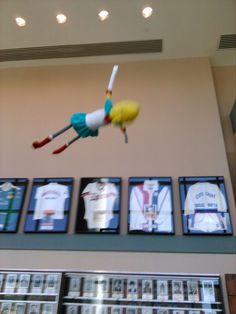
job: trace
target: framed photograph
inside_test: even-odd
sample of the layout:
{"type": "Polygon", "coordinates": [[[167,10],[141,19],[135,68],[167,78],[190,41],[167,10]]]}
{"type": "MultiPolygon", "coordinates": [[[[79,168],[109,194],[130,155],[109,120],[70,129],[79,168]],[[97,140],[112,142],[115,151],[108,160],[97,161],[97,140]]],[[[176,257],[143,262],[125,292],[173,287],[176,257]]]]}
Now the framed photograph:
{"type": "Polygon", "coordinates": [[[12,313],[10,314],[25,314],[26,312],[26,304],[24,303],[15,303],[14,305],[14,309],[12,313]]]}
{"type": "Polygon", "coordinates": [[[107,307],[103,305],[96,305],[96,307],[95,314],[108,314],[108,307],[107,307]]]}
{"type": "Polygon", "coordinates": [[[96,291],[95,282],[95,277],[88,276],[83,278],[83,296],[88,297],[92,297],[94,296],[96,291]]]}
{"type": "Polygon", "coordinates": [[[24,294],[27,293],[29,291],[30,279],[30,274],[25,274],[23,273],[19,275],[18,284],[17,294],[18,293],[24,294]]]}
{"type": "Polygon", "coordinates": [[[115,306],[111,308],[111,314],[123,314],[123,312],[122,308],[115,306]]]}
{"type": "Polygon", "coordinates": [[[120,209],[121,187],[121,178],[109,177],[102,177],[98,178],[82,178],[80,183],[79,198],[77,215],[76,224],[76,230],[74,230],[78,233],[119,233],[120,217],[120,209]]]}
{"type": "Polygon", "coordinates": [[[128,233],[161,234],[174,234],[173,202],[172,180],[171,177],[130,177],[129,180],[128,222],[128,233]]]}
{"type": "Polygon", "coordinates": [[[56,274],[48,274],[46,277],[46,281],[45,285],[44,294],[53,294],[57,293],[58,285],[58,275],[56,274]]]}
{"type": "Polygon", "coordinates": [[[76,276],[71,276],[69,279],[69,287],[68,296],[74,298],[76,298],[80,296],[80,284],[81,282],[80,277],[76,276]]]}
{"type": "Polygon", "coordinates": [[[169,299],[168,288],[168,281],[166,280],[157,280],[157,299],[161,301],[167,301],[169,299]]]}
{"type": "Polygon", "coordinates": [[[42,309],[42,314],[54,314],[54,304],[47,303],[49,304],[43,304],[42,309]]]}
{"type": "Polygon", "coordinates": [[[102,276],[96,277],[95,281],[96,289],[95,287],[96,293],[96,297],[101,298],[105,298],[109,297],[109,279],[104,276],[100,275],[102,276]]]}
{"type": "Polygon", "coordinates": [[[73,186],[73,178],[35,178],[33,181],[31,193],[24,228],[24,232],[39,233],[62,233],[67,231],[69,216],[71,205],[71,201],[73,186]]]}
{"type": "Polygon", "coordinates": [[[141,314],[153,314],[153,312],[152,308],[142,308],[141,310],[141,314]]]}
{"type": "Polygon", "coordinates": [[[32,277],[30,292],[33,293],[37,294],[41,294],[43,290],[44,282],[44,275],[42,274],[33,274],[32,277]]]}
{"type": "Polygon", "coordinates": [[[4,279],[4,275],[2,274],[0,274],[0,292],[2,292],[4,279]]]}
{"type": "Polygon", "coordinates": [[[66,314],[78,314],[78,306],[74,305],[68,305],[66,308],[66,314]]]}
{"type": "Polygon", "coordinates": [[[184,310],[173,310],[173,314],[185,314],[184,310]]]}
{"type": "Polygon", "coordinates": [[[191,310],[187,313],[192,314],[201,314],[201,311],[197,310],[191,310]]]}
{"type": "Polygon", "coordinates": [[[214,286],[214,282],[210,280],[203,280],[202,283],[203,300],[203,301],[208,302],[215,302],[215,295],[214,286]]]}
{"type": "Polygon", "coordinates": [[[7,273],[6,278],[4,290],[4,293],[14,293],[16,289],[17,277],[18,277],[17,274],[14,273],[10,274],[12,273],[8,274],[7,273]]]}
{"type": "Polygon", "coordinates": [[[127,307],[126,310],[126,314],[137,314],[137,308],[131,307],[127,307]]]}
{"type": "Polygon", "coordinates": [[[138,282],[137,280],[132,278],[133,279],[128,279],[127,282],[127,298],[130,299],[137,299],[138,297],[138,282]]]}
{"type": "Polygon", "coordinates": [[[227,196],[224,178],[221,176],[204,176],[202,177],[179,177],[179,183],[180,197],[182,216],[183,230],[184,234],[197,234],[232,235],[232,227],[227,196]]]}
{"type": "Polygon", "coordinates": [[[82,305],[81,310],[81,314],[93,314],[93,309],[94,307],[90,305],[82,305]]]}
{"type": "Polygon", "coordinates": [[[152,300],[153,298],[153,281],[149,279],[143,279],[142,282],[142,299],[147,300],[152,300]]]}
{"type": "Polygon", "coordinates": [[[40,314],[41,312],[40,313],[41,308],[41,304],[39,303],[30,303],[28,306],[28,310],[27,314],[40,314]]]}
{"type": "Polygon", "coordinates": [[[184,300],[183,285],[183,281],[181,280],[172,280],[172,298],[174,301],[178,301],[180,302],[184,300]]]}
{"type": "Polygon", "coordinates": [[[169,314],[169,311],[166,309],[158,309],[157,312],[157,314],[169,314]]]}
{"type": "Polygon", "coordinates": [[[123,298],[124,296],[124,283],[123,279],[119,278],[113,278],[112,281],[112,297],[115,298],[123,298]]]}
{"type": "Polygon", "coordinates": [[[188,300],[189,301],[195,302],[199,302],[200,300],[199,296],[198,281],[196,280],[188,280],[187,283],[188,300]]]}
{"type": "Polygon", "coordinates": [[[0,314],[11,314],[11,311],[12,303],[8,302],[2,302],[0,306],[1,306],[0,309],[0,314]]]}
{"type": "Polygon", "coordinates": [[[28,184],[28,179],[24,178],[0,178],[0,232],[8,233],[12,233],[17,232],[18,227],[21,214],[25,198],[27,188],[28,184]]]}

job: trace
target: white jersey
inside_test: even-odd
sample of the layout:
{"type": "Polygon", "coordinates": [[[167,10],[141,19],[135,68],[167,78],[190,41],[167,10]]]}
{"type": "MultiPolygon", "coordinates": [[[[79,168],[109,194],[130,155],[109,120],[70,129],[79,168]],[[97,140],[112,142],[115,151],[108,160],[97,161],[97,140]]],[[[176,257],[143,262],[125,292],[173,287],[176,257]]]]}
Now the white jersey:
{"type": "Polygon", "coordinates": [[[105,115],[106,117],[105,109],[101,109],[94,112],[87,114],[86,115],[86,124],[88,128],[92,130],[96,130],[100,128],[100,127],[105,125],[105,115]]]}
{"type": "Polygon", "coordinates": [[[118,192],[116,186],[112,183],[105,183],[95,182],[93,183],[89,183],[83,191],[81,196],[84,198],[85,206],[85,215],[84,217],[87,221],[88,229],[95,229],[108,228],[110,220],[113,218],[113,210],[116,198],[118,197],[118,192]]]}
{"type": "Polygon", "coordinates": [[[50,183],[48,184],[38,188],[36,192],[35,199],[37,200],[36,203],[34,214],[34,220],[41,219],[47,215],[49,215],[54,219],[63,219],[64,217],[64,209],[65,201],[69,196],[69,191],[67,186],[56,183],[50,183]]]}
{"type": "Polygon", "coordinates": [[[189,220],[189,230],[199,230],[205,232],[210,232],[227,229],[225,216],[220,214],[227,212],[227,206],[225,198],[223,194],[217,185],[207,182],[200,182],[191,186],[188,191],[185,202],[184,211],[184,215],[191,215],[195,214],[193,220],[189,220]]]}
{"type": "Polygon", "coordinates": [[[133,187],[130,197],[130,230],[141,230],[150,232],[151,231],[157,231],[172,232],[172,214],[171,216],[172,206],[170,189],[167,185],[160,189],[158,186],[157,186],[141,184],[137,186],[133,187]]]}

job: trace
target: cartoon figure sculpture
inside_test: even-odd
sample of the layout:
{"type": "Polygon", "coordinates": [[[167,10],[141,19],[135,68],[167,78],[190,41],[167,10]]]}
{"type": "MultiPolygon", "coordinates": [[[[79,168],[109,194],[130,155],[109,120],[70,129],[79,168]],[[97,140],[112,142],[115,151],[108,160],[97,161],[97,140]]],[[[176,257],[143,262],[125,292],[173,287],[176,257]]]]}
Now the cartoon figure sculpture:
{"type": "Polygon", "coordinates": [[[100,127],[110,124],[113,124],[120,127],[121,130],[124,134],[126,144],[128,141],[126,130],[126,123],[132,122],[137,116],[139,112],[139,106],[136,102],[127,100],[121,101],[113,106],[111,101],[112,89],[113,85],[118,69],[118,65],[114,65],[106,93],[106,100],[103,108],[95,111],[91,113],[82,113],[84,112],[74,113],[71,117],[70,124],[58,131],[50,135],[41,141],[37,141],[33,142],[32,146],[36,149],[41,147],[49,143],[55,138],[63,133],[72,127],[78,135],[67,143],[57,149],[53,151],[53,154],[58,154],[65,150],[69,146],[80,138],[83,138],[91,136],[93,137],[98,136],[100,127]]]}

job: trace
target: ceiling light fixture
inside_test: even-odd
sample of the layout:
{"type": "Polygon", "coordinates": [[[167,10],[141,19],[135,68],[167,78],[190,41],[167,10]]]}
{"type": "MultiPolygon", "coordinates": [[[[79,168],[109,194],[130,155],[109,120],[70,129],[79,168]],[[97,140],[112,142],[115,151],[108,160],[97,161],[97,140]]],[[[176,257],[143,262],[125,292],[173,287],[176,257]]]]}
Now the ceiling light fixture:
{"type": "Polygon", "coordinates": [[[154,10],[150,7],[146,7],[142,10],[142,14],[144,18],[148,18],[152,15],[153,11],[154,10]]]}
{"type": "Polygon", "coordinates": [[[26,24],[26,23],[25,19],[21,18],[22,17],[17,17],[15,20],[18,26],[21,27],[25,26],[26,24]]]}
{"type": "Polygon", "coordinates": [[[106,20],[109,16],[109,12],[105,10],[101,10],[103,11],[100,11],[98,15],[100,20],[102,21],[106,20]]]}
{"type": "Polygon", "coordinates": [[[57,22],[60,24],[62,24],[66,22],[67,18],[64,14],[59,14],[55,17],[57,18],[57,22]]]}

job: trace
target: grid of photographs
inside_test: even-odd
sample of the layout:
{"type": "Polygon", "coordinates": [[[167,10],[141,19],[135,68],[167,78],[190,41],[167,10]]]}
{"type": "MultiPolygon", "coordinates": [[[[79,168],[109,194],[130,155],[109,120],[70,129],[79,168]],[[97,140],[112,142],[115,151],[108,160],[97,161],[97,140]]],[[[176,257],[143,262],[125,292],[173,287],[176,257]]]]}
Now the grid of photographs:
{"type": "Polygon", "coordinates": [[[26,192],[28,184],[28,179],[24,178],[0,178],[0,232],[8,233],[12,233],[17,232],[18,227],[23,205],[24,203],[26,192]]]}
{"type": "Polygon", "coordinates": [[[134,233],[159,234],[174,234],[173,204],[173,200],[172,181],[171,177],[129,177],[129,203],[128,207],[129,211],[128,224],[128,233],[134,233]]]}
{"type": "Polygon", "coordinates": [[[218,277],[174,276],[141,276],[129,275],[125,276],[119,275],[88,273],[68,273],[66,275],[64,300],[66,307],[68,313],[89,313],[94,314],[105,313],[110,314],[114,313],[129,314],[146,314],[150,313],[155,314],[163,314],[167,313],[172,314],[184,314],[188,313],[195,314],[202,314],[204,310],[208,310],[208,313],[214,313],[214,309],[222,310],[220,280],[218,277]],[[167,308],[156,311],[160,306],[167,308]],[[192,312],[187,312],[185,308],[190,308],[192,312]],[[82,304],[89,302],[86,306],[82,304]]]}
{"type": "Polygon", "coordinates": [[[120,217],[120,210],[121,188],[121,178],[109,177],[101,177],[97,178],[81,178],[79,194],[78,210],[77,214],[76,225],[75,229],[77,233],[119,233],[120,217]]]}
{"type": "Polygon", "coordinates": [[[24,232],[39,233],[53,233],[66,232],[67,230],[69,220],[69,216],[71,205],[71,201],[73,185],[73,178],[35,178],[33,182],[30,199],[28,206],[27,214],[24,228],[24,232]]]}
{"type": "Polygon", "coordinates": [[[231,221],[224,178],[221,176],[210,176],[208,177],[205,176],[201,177],[179,177],[179,187],[182,216],[183,228],[184,234],[209,234],[232,235],[232,228],[231,221]]]}
{"type": "Polygon", "coordinates": [[[0,314],[54,314],[55,312],[55,305],[51,303],[45,304],[43,304],[39,302],[26,303],[16,302],[0,302],[0,314]]]}

